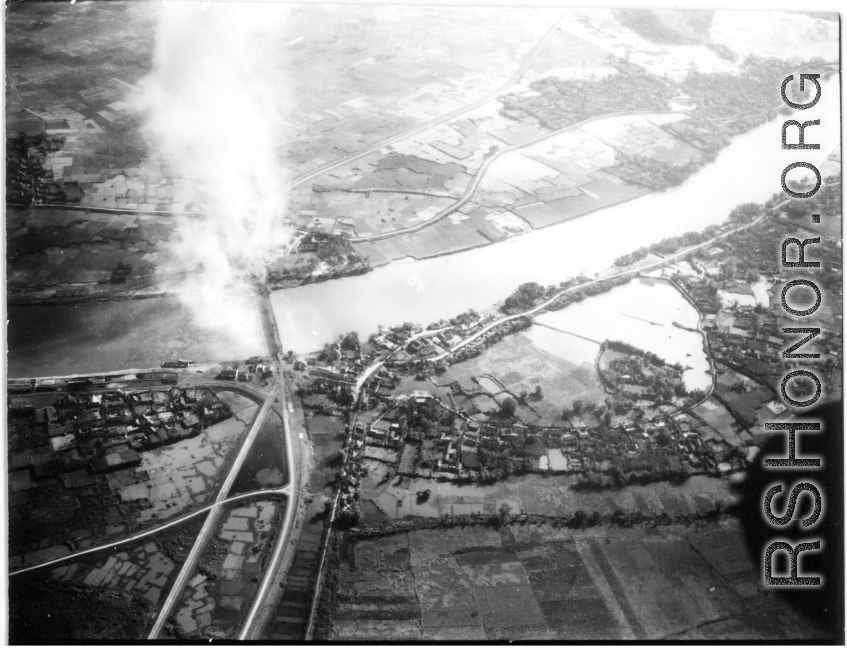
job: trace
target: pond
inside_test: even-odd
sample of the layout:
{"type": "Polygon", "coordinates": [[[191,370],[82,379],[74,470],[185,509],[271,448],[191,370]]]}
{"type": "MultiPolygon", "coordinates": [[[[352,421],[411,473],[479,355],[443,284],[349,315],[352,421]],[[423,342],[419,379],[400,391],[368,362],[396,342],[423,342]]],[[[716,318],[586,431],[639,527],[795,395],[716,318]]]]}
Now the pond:
{"type": "Polygon", "coordinates": [[[553,354],[574,362],[594,361],[601,343],[606,340],[618,340],[652,352],[670,364],[680,363],[686,369],[683,378],[688,389],[709,389],[712,380],[708,358],[705,351],[703,335],[695,331],[699,322],[699,313],[673,285],[666,281],[643,278],[634,280],[599,295],[587,298],[562,310],[545,313],[535,318],[536,324],[527,332],[534,344],[553,354]]]}

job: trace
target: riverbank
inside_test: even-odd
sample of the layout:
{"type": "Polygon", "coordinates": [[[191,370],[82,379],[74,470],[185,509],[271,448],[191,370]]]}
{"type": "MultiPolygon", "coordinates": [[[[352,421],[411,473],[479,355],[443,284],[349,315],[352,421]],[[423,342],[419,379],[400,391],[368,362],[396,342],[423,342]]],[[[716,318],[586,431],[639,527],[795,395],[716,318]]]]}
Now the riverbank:
{"type": "Polygon", "coordinates": [[[7,376],[11,378],[92,374],[161,366],[164,361],[189,358],[199,363],[246,358],[266,355],[266,339],[255,295],[252,291],[248,294],[232,294],[222,300],[230,312],[217,315],[198,313],[173,295],[154,299],[130,299],[83,303],[8,305],[7,310],[7,376]]]}
{"type": "Polygon", "coordinates": [[[7,295],[7,307],[43,306],[50,305],[62,306],[73,305],[119,302],[127,300],[138,300],[156,298],[177,297],[176,293],[164,291],[159,291],[151,293],[141,293],[136,291],[131,293],[117,293],[106,295],[81,295],[59,296],[55,295],[45,296],[29,296],[17,294],[7,295]]]}
{"type": "MultiPolygon", "coordinates": [[[[760,152],[779,139],[779,123],[771,121],[735,138],[713,161],[677,187],[593,213],[590,218],[576,218],[565,223],[507,239],[497,246],[483,245],[456,255],[444,255],[408,263],[380,265],[367,275],[275,292],[272,298],[283,338],[295,350],[319,349],[327,341],[352,330],[366,336],[379,326],[392,327],[405,321],[432,322],[473,308],[480,312],[501,300],[521,284],[530,281],[549,285],[580,274],[592,275],[612,266],[617,258],[663,240],[724,223],[730,212],[740,204],[767,201],[780,186],[773,183],[785,166],[785,156],[776,155],[763,159],[760,152]],[[736,187],[738,169],[750,169],[744,184],[736,187]],[[734,192],[714,192],[715,187],[734,186],[734,192]]],[[[809,152],[812,165],[827,157],[827,152],[809,152]]]]}
{"type": "MultiPolygon", "coordinates": [[[[404,259],[419,261],[437,259],[499,244],[504,244],[524,236],[586,217],[608,208],[620,206],[656,192],[655,190],[645,189],[634,195],[617,201],[611,202],[590,210],[569,216],[552,222],[537,226],[533,226],[527,219],[520,217],[530,230],[525,232],[497,240],[490,240],[458,249],[449,250],[435,253],[418,255],[404,251],[402,255],[397,258],[374,262],[371,266],[372,269],[384,267],[397,263],[404,259]]],[[[381,241],[394,236],[403,236],[404,232],[381,234],[381,241]]],[[[352,239],[353,245],[368,243],[373,239],[359,241],[352,239]]],[[[424,225],[426,226],[434,224],[433,220],[424,225]]]]}

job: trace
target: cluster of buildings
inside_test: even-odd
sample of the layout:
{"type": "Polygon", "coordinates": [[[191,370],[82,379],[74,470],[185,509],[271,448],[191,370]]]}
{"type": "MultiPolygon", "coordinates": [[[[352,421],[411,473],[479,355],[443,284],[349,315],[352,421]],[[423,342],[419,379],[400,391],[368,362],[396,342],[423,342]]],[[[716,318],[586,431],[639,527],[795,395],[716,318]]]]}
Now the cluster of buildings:
{"type": "MultiPolygon", "coordinates": [[[[425,367],[437,358],[450,352],[467,339],[478,334],[498,318],[494,313],[481,317],[474,313],[472,318],[465,314],[447,322],[443,320],[430,324],[425,331],[420,327],[395,328],[375,338],[373,342],[391,353],[385,363],[388,367],[406,370],[425,367]]],[[[484,333],[461,347],[458,351],[447,356],[444,363],[455,363],[475,356],[510,333],[526,328],[531,324],[531,318],[524,317],[511,320],[490,328],[484,333]]]]}
{"type": "Polygon", "coordinates": [[[350,351],[342,352],[339,359],[332,363],[321,363],[314,357],[307,358],[303,361],[296,361],[294,365],[294,371],[307,371],[311,381],[312,390],[319,391],[348,388],[355,384],[358,376],[366,369],[367,358],[360,353],[350,351]]]}
{"type": "Polygon", "coordinates": [[[426,391],[415,391],[410,394],[397,397],[389,409],[367,427],[358,424],[354,427],[352,448],[359,459],[376,459],[394,466],[399,473],[437,479],[480,481],[503,478],[516,471],[575,473],[590,469],[603,470],[627,460],[634,465],[640,456],[650,463],[655,457],[652,452],[661,452],[671,464],[687,466],[690,473],[719,474],[742,468],[731,463],[729,449],[703,440],[697,429],[701,422],[686,414],[661,416],[651,421],[633,422],[612,426],[588,426],[576,415],[569,426],[547,427],[479,420],[450,408],[426,391]]]}
{"type": "Polygon", "coordinates": [[[29,149],[26,139],[23,139],[17,148],[8,142],[6,149],[6,202],[25,204],[45,202],[50,202],[51,190],[50,186],[53,181],[52,173],[42,166],[42,157],[37,155],[38,151],[34,149],[29,149]]]}
{"type": "MultiPolygon", "coordinates": [[[[331,234],[311,229],[300,233],[291,242],[280,250],[278,258],[267,266],[267,283],[274,288],[290,288],[316,281],[366,273],[371,269],[367,259],[358,254],[343,229],[341,234],[331,234]]],[[[320,224],[310,224],[311,228],[320,227],[320,224]]]]}
{"type": "MultiPolygon", "coordinates": [[[[29,424],[36,434],[45,434],[50,444],[12,453],[9,462],[9,470],[29,469],[34,479],[54,477],[64,473],[82,469],[99,474],[139,465],[141,452],[197,435],[203,424],[214,423],[230,416],[228,409],[218,399],[203,399],[201,403],[194,391],[173,387],[169,389],[139,391],[135,392],[109,391],[94,393],[70,393],[47,407],[31,409],[29,424]]],[[[25,405],[19,407],[19,413],[28,411],[25,405]]]]}
{"type": "MultiPolygon", "coordinates": [[[[257,357],[250,357],[242,367],[230,366],[224,366],[216,378],[223,380],[246,382],[250,382],[256,377],[265,378],[273,373],[273,366],[268,359],[257,357]]],[[[175,361],[179,363],[192,363],[192,361],[175,361]]],[[[163,367],[168,366],[163,363],[163,367]]]]}
{"type": "MultiPolygon", "coordinates": [[[[7,137],[6,158],[6,200],[10,203],[28,204],[80,202],[82,194],[74,184],[71,193],[66,192],[64,187],[54,182],[54,174],[52,169],[46,167],[44,163],[46,156],[45,149],[58,150],[63,144],[49,140],[37,146],[32,146],[29,136],[11,140],[7,137]]],[[[42,140],[39,134],[36,140],[42,140]]],[[[18,134],[9,133],[13,136],[18,134]]]]}
{"type": "MultiPolygon", "coordinates": [[[[799,323],[789,318],[777,317],[773,312],[755,313],[752,307],[740,306],[733,313],[719,319],[712,317],[707,318],[704,327],[708,334],[711,348],[716,360],[740,367],[758,376],[769,379],[770,384],[779,379],[787,367],[782,358],[782,352],[801,338],[795,334],[787,336],[782,331],[783,327],[798,327],[799,323]]],[[[823,307],[817,321],[823,332],[810,344],[818,349],[821,356],[814,365],[819,374],[841,364],[839,332],[841,325],[841,316],[833,316],[831,308],[823,307]]]]}

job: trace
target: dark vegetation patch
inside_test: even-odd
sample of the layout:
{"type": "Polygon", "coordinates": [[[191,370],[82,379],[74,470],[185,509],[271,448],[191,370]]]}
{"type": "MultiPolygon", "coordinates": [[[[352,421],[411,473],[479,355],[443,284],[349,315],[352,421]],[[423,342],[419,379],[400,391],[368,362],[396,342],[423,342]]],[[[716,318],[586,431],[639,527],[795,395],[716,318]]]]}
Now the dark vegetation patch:
{"type": "Polygon", "coordinates": [[[619,639],[617,625],[608,610],[603,600],[599,596],[585,599],[570,600],[566,602],[541,602],[541,609],[548,627],[553,633],[555,637],[566,638],[574,640],[604,640],[619,639]]]}
{"type": "Polygon", "coordinates": [[[392,153],[380,159],[377,169],[383,171],[398,168],[404,168],[417,173],[429,175],[427,189],[445,189],[445,182],[459,174],[466,172],[465,167],[455,163],[448,163],[442,164],[414,156],[392,153]]]}
{"type": "Polygon", "coordinates": [[[283,425],[278,416],[272,414],[263,424],[251,449],[230,490],[228,497],[236,495],[264,489],[271,489],[283,486],[287,480],[287,471],[284,438],[280,433],[283,425]]]}
{"type": "Polygon", "coordinates": [[[28,577],[13,579],[9,581],[9,644],[44,644],[61,643],[84,640],[141,640],[145,638],[150,615],[154,612],[154,605],[140,594],[130,594],[119,588],[97,587],[80,584],[47,583],[32,580],[28,577]]]}
{"type": "Polygon", "coordinates": [[[540,94],[529,97],[524,95],[508,95],[502,98],[503,107],[501,111],[505,117],[516,119],[532,116],[538,119],[541,125],[552,130],[557,130],[589,118],[610,113],[641,110],[664,110],[676,92],[672,85],[649,73],[639,66],[617,59],[612,62],[620,72],[595,80],[577,81],[546,77],[531,83],[529,88],[540,94]]]}
{"type": "Polygon", "coordinates": [[[172,527],[154,536],[157,545],[161,552],[178,564],[182,564],[185,560],[192,547],[207,515],[198,515],[185,524],[172,527]]]}

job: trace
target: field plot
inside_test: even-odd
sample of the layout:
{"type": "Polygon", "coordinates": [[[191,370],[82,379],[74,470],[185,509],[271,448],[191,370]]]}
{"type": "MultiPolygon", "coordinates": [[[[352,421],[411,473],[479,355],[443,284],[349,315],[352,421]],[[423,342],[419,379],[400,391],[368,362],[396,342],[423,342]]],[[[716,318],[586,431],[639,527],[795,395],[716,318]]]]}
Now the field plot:
{"type": "Polygon", "coordinates": [[[372,266],[382,265],[394,260],[412,257],[419,259],[456,252],[502,240],[507,237],[503,231],[488,220],[484,212],[473,215],[465,215],[458,212],[432,225],[414,233],[401,235],[385,239],[354,244],[357,253],[368,258],[372,266]]]}
{"type": "Polygon", "coordinates": [[[576,196],[559,198],[545,202],[531,204],[516,208],[514,211],[537,228],[549,226],[588,214],[599,209],[629,200],[648,193],[646,189],[630,185],[611,175],[597,172],[593,181],[582,187],[576,196]]]}
{"type": "Polygon", "coordinates": [[[73,640],[141,640],[146,638],[153,623],[159,606],[163,601],[204,520],[202,514],[190,521],[113,550],[105,550],[49,567],[10,578],[10,640],[14,643],[28,642],[45,643],[73,640]],[[70,629],[75,635],[67,636],[70,629]]]}
{"type": "Polygon", "coordinates": [[[152,265],[168,264],[167,243],[173,233],[175,225],[172,219],[147,215],[118,215],[57,209],[46,210],[12,209],[7,212],[6,231],[8,239],[8,278],[11,291],[32,286],[42,287],[59,284],[87,284],[108,283],[119,263],[131,267],[131,273],[127,278],[129,290],[153,272],[152,265]]]}
{"type": "Polygon", "coordinates": [[[164,359],[190,358],[197,362],[242,359],[267,353],[255,294],[230,292],[225,296],[227,307],[238,313],[237,325],[230,327],[212,327],[196,319],[193,310],[178,297],[161,297],[81,304],[10,306],[7,335],[9,343],[8,372],[11,377],[63,376],[81,373],[95,373],[120,369],[143,369],[160,365],[164,359]]]}
{"type": "Polygon", "coordinates": [[[385,482],[386,465],[373,461],[364,461],[370,473],[362,480],[362,496],[365,501],[373,504],[374,508],[365,508],[365,523],[372,526],[387,519],[401,519],[405,516],[436,517],[478,513],[496,514],[504,503],[509,505],[514,513],[565,515],[578,510],[611,514],[617,509],[657,514],[665,512],[671,515],[693,514],[700,510],[710,510],[718,500],[726,504],[735,502],[738,496],[724,479],[695,475],[682,484],[657,482],[646,485],[631,485],[619,490],[587,491],[577,489],[578,478],[571,475],[549,476],[534,475],[514,476],[492,485],[461,485],[422,478],[405,478],[385,482]],[[432,492],[426,502],[418,502],[415,494],[428,489],[432,492]]]}
{"type": "Polygon", "coordinates": [[[280,602],[262,637],[273,640],[302,641],[305,636],[315,578],[320,557],[321,543],[325,525],[324,502],[332,497],[336,471],[340,464],[339,452],[344,438],[344,421],[339,417],[311,414],[308,418],[309,439],[314,443],[314,463],[308,487],[310,493],[324,496],[315,498],[309,506],[297,546],[292,566],[288,573],[280,602]]]}
{"type": "Polygon", "coordinates": [[[533,81],[539,78],[551,76],[566,79],[574,79],[597,78],[618,72],[615,68],[608,64],[610,54],[605,50],[574,35],[563,29],[559,29],[529,68],[525,77],[524,81],[533,81]]]}
{"type": "Polygon", "coordinates": [[[501,156],[494,162],[481,186],[483,190],[495,191],[498,183],[503,183],[523,192],[535,194],[540,201],[555,189],[561,192],[566,189],[575,190],[578,186],[592,182],[591,172],[614,165],[614,149],[591,134],[576,127],[550,137],[538,143],[501,156]],[[526,172],[531,169],[537,170],[534,178],[545,181],[541,186],[526,172]]]}
{"type": "Polygon", "coordinates": [[[288,481],[288,473],[285,448],[283,422],[275,412],[271,411],[266,417],[237,476],[234,481],[227,496],[229,497],[253,491],[271,489],[284,486],[288,481]]]}
{"type": "Polygon", "coordinates": [[[593,135],[604,143],[616,149],[620,149],[631,155],[642,155],[672,165],[678,165],[702,159],[702,155],[698,149],[673,137],[657,125],[683,120],[685,116],[681,114],[657,115],[641,115],[621,116],[595,121],[583,126],[583,130],[593,135]]]}
{"type": "Polygon", "coordinates": [[[192,437],[138,453],[136,464],[104,473],[94,473],[75,447],[58,455],[50,444],[10,454],[10,519],[12,526],[9,549],[10,565],[15,568],[33,565],[116,540],[184,514],[210,503],[257,407],[253,402],[229,393],[223,393],[233,410],[234,416],[206,428],[192,437]],[[39,460],[38,470],[33,465],[33,457],[39,460]]]}
{"type": "Polygon", "coordinates": [[[752,442],[753,435],[764,434],[764,422],[773,421],[775,413],[765,406],[776,399],[774,393],[762,384],[719,363],[715,395],[716,399],[725,408],[731,409],[744,425],[735,425],[729,435],[735,435],[747,442],[752,442]]]}
{"type": "MultiPolygon", "coordinates": [[[[577,339],[570,343],[580,347],[571,358],[557,356],[535,345],[530,335],[523,333],[510,337],[508,344],[499,344],[491,346],[478,356],[451,366],[450,371],[457,381],[465,377],[490,375],[509,392],[517,396],[524,390],[530,393],[539,385],[543,387],[545,398],[539,401],[530,401],[526,422],[551,425],[562,422],[562,409],[571,406],[574,400],[580,399],[587,403],[603,401],[607,397],[594,366],[593,359],[597,352],[597,346],[577,339]]],[[[550,331],[539,331],[537,335],[559,337],[566,335],[550,331]]],[[[541,328],[537,326],[530,330],[532,337],[537,334],[532,330],[541,328]]]]}
{"type": "MultiPolygon", "coordinates": [[[[373,7],[291,7],[268,65],[287,88],[279,155],[295,174],[306,172],[482,98],[504,84],[557,18],[557,11],[507,8],[483,16],[473,8],[373,7]]],[[[23,110],[45,122],[48,134],[66,137],[65,147],[49,159],[56,180],[80,184],[83,205],[111,208],[169,210],[202,209],[191,181],[178,175],[150,147],[142,132],[143,117],[133,108],[152,65],[157,7],[121,2],[109,6],[83,5],[48,11],[40,7],[18,7],[10,12],[7,65],[10,75],[6,109],[17,115],[23,110]]],[[[443,156],[462,155],[447,137],[434,145],[443,149],[443,156]]]]}
{"type": "MultiPolygon", "coordinates": [[[[84,5],[77,7],[19,7],[9,13],[7,67],[14,92],[7,93],[7,109],[23,108],[45,121],[48,135],[57,134],[67,139],[64,149],[53,161],[54,177],[77,181],[89,194],[93,184],[142,165],[149,151],[136,116],[130,114],[131,96],[138,92],[138,82],[150,71],[154,42],[146,35],[154,32],[156,15],[150,8],[131,3],[119,2],[108,6],[84,5]]],[[[170,199],[160,198],[154,188],[152,204],[171,203],[170,199]]],[[[146,202],[147,191],[138,202],[146,202]]],[[[115,206],[113,190],[111,200],[115,206]]]]}
{"type": "Polygon", "coordinates": [[[178,638],[192,637],[233,638],[251,605],[261,579],[266,560],[273,548],[277,529],[284,512],[285,500],[257,500],[230,506],[221,515],[219,525],[203,552],[196,569],[177,603],[165,631],[165,637],[178,638]]]}
{"type": "MultiPolygon", "coordinates": [[[[646,188],[626,183],[613,174],[617,149],[677,165],[701,157],[698,151],[661,130],[658,125],[683,116],[656,115],[610,118],[556,134],[533,145],[500,155],[487,169],[469,202],[446,220],[390,240],[360,243],[360,251],[376,266],[407,257],[423,258],[483,245],[535,228],[556,224],[646,194],[646,188]]],[[[455,121],[401,140],[387,148],[320,176],[320,192],[295,191],[289,211],[299,227],[319,227],[334,231],[354,231],[356,237],[366,237],[425,224],[456,201],[488,154],[499,148],[527,143],[544,137],[546,131],[538,126],[535,118],[527,116],[519,121],[500,115],[501,103],[493,100],[455,121]],[[371,189],[382,189],[386,192],[367,192],[371,189]]]]}
{"type": "Polygon", "coordinates": [[[527,13],[509,9],[488,14],[481,30],[479,13],[467,8],[434,9],[425,7],[358,7],[353,11],[328,6],[303,8],[293,13],[289,22],[292,40],[283,48],[285,64],[281,71],[285,74],[309,66],[310,75],[291,74],[293,138],[287,145],[285,155],[298,173],[314,168],[482,97],[504,83],[525,55],[557,18],[551,11],[537,10],[527,13]],[[347,45],[346,35],[355,34],[356,46],[347,45]],[[523,26],[519,32],[513,29],[515,19],[523,26]]]}
{"type": "Polygon", "coordinates": [[[149,482],[124,487],[121,491],[122,502],[139,501],[147,506],[140,512],[140,521],[145,522],[165,519],[184,513],[193,507],[211,503],[229,464],[233,461],[240,442],[259,407],[255,402],[233,393],[220,393],[232,405],[234,417],[214,425],[203,431],[199,436],[143,454],[141,467],[150,477],[149,482]]]}
{"type": "Polygon", "coordinates": [[[696,427],[696,430],[706,444],[718,452],[725,452],[735,446],[743,445],[751,441],[751,437],[738,422],[725,405],[713,396],[709,399],[692,410],[693,413],[705,423],[696,427]]]}
{"type": "Polygon", "coordinates": [[[456,198],[451,198],[428,195],[381,192],[364,193],[344,192],[321,193],[317,206],[317,218],[332,219],[344,218],[347,222],[352,221],[355,235],[361,237],[389,233],[395,230],[415,226],[431,219],[438,213],[455,202],[456,198]]]}
{"type": "Polygon", "coordinates": [[[748,555],[739,524],[731,518],[716,522],[654,528],[594,528],[584,531],[552,528],[548,525],[510,525],[499,529],[480,526],[400,533],[347,544],[343,553],[337,608],[333,616],[333,641],[569,640],[574,641],[607,640],[718,639],[715,628],[732,628],[735,637],[761,640],[780,637],[813,638],[818,632],[813,624],[778,603],[779,615],[763,606],[769,599],[760,586],[756,565],[748,555]]]}

